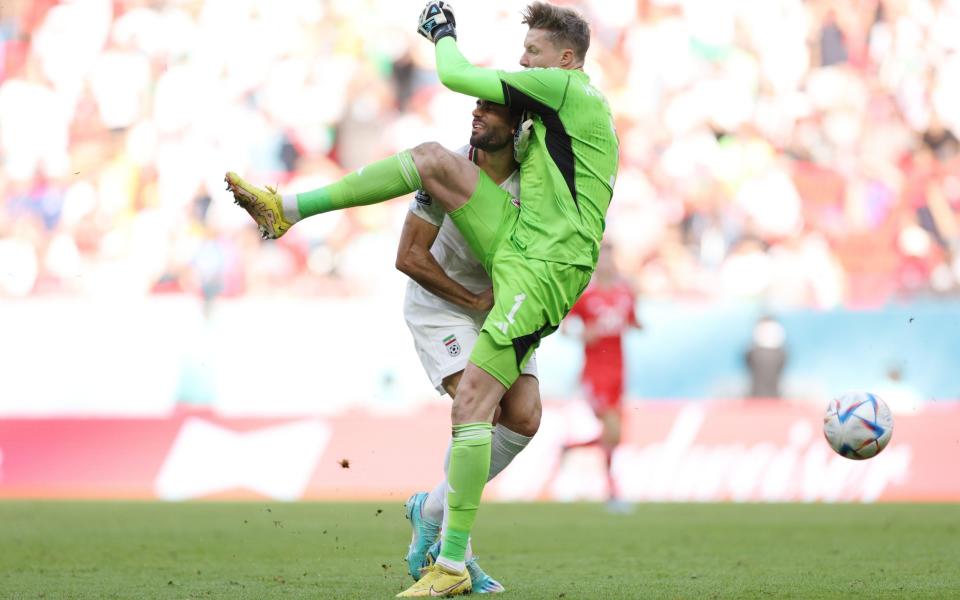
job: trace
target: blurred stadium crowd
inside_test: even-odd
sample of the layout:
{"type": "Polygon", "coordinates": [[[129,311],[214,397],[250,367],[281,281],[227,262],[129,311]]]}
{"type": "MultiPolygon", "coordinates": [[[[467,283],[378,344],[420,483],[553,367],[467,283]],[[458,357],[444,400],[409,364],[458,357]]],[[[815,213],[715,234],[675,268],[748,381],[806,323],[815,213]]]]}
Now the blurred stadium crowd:
{"type": "MultiPolygon", "coordinates": [[[[431,139],[456,147],[467,141],[471,102],[442,89],[433,72],[432,47],[413,32],[420,3],[391,0],[328,0],[324,2],[278,2],[271,0],[6,0],[0,8],[0,297],[58,294],[129,296],[183,292],[211,297],[262,294],[349,296],[373,292],[393,268],[393,247],[407,204],[396,202],[305,220],[277,243],[261,243],[245,214],[230,204],[220,182],[226,169],[292,191],[314,188],[387,154],[431,139]]],[[[614,106],[621,146],[621,169],[606,229],[616,245],[618,262],[645,297],[761,301],[774,307],[865,307],[904,297],[957,295],[960,282],[960,0],[729,0],[590,0],[563,3],[580,7],[594,26],[587,71],[614,106]]],[[[515,70],[522,46],[521,1],[491,0],[457,4],[463,53],[479,64],[515,70]]]]}

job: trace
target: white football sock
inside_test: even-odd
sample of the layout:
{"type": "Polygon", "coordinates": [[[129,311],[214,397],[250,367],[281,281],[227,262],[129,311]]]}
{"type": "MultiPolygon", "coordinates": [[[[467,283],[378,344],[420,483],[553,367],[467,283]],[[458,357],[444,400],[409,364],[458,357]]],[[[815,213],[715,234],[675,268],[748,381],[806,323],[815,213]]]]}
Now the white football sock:
{"type": "Polygon", "coordinates": [[[437,564],[442,566],[449,571],[455,573],[463,573],[465,570],[466,561],[469,561],[470,557],[466,557],[464,562],[453,561],[442,556],[437,558],[437,564]]]}
{"type": "Polygon", "coordinates": [[[490,471],[487,480],[490,481],[506,468],[512,461],[530,442],[532,438],[515,432],[497,423],[494,429],[492,441],[490,471]]]}
{"type": "MultiPolygon", "coordinates": [[[[441,523],[445,514],[447,481],[445,477],[429,494],[423,505],[423,516],[429,521],[433,523],[441,523]]],[[[451,450],[451,446],[448,445],[444,462],[444,472],[446,476],[448,470],[451,450]]]]}
{"type": "Polygon", "coordinates": [[[292,224],[298,222],[301,218],[296,194],[283,194],[281,197],[281,201],[283,216],[285,220],[292,224]]]}

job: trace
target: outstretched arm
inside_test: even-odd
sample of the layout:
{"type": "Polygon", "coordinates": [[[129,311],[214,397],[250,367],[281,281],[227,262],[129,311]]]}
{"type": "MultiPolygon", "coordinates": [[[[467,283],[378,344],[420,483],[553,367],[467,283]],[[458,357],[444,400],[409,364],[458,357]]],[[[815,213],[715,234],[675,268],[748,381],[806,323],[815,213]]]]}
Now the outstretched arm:
{"type": "Polygon", "coordinates": [[[439,77],[444,86],[454,91],[500,104],[544,114],[558,110],[563,101],[569,81],[568,74],[562,69],[531,69],[511,73],[474,66],[461,53],[456,43],[456,22],[452,6],[442,0],[431,0],[420,15],[418,31],[424,37],[434,43],[437,69],[439,77]]]}
{"type": "Polygon", "coordinates": [[[548,115],[559,109],[563,102],[570,79],[567,70],[555,68],[532,69],[516,72],[507,72],[474,66],[461,53],[456,42],[456,23],[452,7],[442,0],[431,0],[420,16],[418,32],[435,44],[435,53],[438,76],[445,87],[453,91],[519,109],[548,115]]]}
{"type": "Polygon", "coordinates": [[[437,42],[435,49],[437,70],[441,82],[444,86],[453,91],[480,98],[500,104],[504,104],[503,87],[497,70],[473,66],[462,54],[455,41],[452,37],[445,37],[437,42]]]}
{"type": "Polygon", "coordinates": [[[543,115],[559,109],[563,102],[570,81],[569,72],[562,69],[527,69],[522,71],[508,72],[474,66],[462,55],[453,37],[447,37],[438,41],[435,50],[438,75],[445,86],[453,91],[543,115]]]}

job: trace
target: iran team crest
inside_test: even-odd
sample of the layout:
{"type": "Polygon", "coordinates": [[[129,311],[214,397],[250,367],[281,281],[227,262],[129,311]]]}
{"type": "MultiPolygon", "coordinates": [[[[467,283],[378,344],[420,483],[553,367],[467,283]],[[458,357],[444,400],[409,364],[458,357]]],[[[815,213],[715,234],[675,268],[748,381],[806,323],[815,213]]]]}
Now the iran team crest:
{"type": "Polygon", "coordinates": [[[452,334],[443,339],[443,343],[449,356],[456,357],[460,355],[461,351],[461,347],[455,336],[452,334]]]}

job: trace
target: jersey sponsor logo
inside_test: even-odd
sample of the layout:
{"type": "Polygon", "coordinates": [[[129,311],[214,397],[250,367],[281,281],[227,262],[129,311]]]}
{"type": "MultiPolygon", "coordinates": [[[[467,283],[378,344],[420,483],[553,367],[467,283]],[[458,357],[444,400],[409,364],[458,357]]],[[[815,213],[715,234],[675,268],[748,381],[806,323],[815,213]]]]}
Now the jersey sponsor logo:
{"type": "Polygon", "coordinates": [[[426,207],[432,205],[432,198],[425,190],[421,189],[416,191],[415,198],[416,202],[422,207],[426,207]]]}
{"type": "Polygon", "coordinates": [[[452,334],[443,339],[443,343],[448,355],[452,357],[456,357],[460,355],[461,351],[461,347],[454,334],[452,334]]]}

